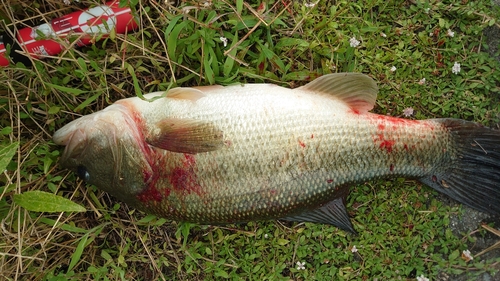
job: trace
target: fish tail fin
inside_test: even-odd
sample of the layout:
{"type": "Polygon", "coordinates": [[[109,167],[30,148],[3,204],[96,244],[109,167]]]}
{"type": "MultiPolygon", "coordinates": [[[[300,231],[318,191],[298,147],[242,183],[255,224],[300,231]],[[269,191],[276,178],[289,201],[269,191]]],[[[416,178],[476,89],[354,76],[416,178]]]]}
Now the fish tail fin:
{"type": "Polygon", "coordinates": [[[500,130],[496,130],[485,127],[477,123],[456,119],[435,119],[435,121],[440,123],[449,130],[453,147],[456,152],[456,155],[449,165],[438,167],[429,175],[419,179],[423,183],[441,192],[462,203],[480,211],[498,215],[500,214],[500,130]]]}

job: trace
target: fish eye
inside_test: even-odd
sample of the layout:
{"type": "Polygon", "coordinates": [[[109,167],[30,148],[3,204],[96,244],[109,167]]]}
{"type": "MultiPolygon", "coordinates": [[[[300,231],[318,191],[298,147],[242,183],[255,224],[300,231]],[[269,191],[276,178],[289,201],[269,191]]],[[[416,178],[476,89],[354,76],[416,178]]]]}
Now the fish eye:
{"type": "Polygon", "coordinates": [[[79,178],[85,181],[88,181],[90,179],[90,175],[85,167],[81,165],[80,164],[77,168],[77,173],[76,173],[79,178]]]}

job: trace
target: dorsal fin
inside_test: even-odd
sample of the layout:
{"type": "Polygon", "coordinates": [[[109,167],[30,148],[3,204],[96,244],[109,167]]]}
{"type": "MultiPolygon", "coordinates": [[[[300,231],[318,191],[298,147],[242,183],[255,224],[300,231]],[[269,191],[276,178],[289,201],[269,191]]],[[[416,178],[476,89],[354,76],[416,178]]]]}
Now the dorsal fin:
{"type": "Polygon", "coordinates": [[[370,110],[374,107],[378,90],[377,84],[373,79],[366,75],[361,73],[336,73],[322,76],[307,84],[297,89],[328,94],[345,102],[352,109],[360,113],[364,113],[370,110]]]}
{"type": "Polygon", "coordinates": [[[176,87],[178,88],[171,89],[167,92],[166,97],[176,99],[182,99],[189,100],[194,102],[201,98],[205,97],[206,95],[201,91],[197,89],[189,87],[176,87]]]}

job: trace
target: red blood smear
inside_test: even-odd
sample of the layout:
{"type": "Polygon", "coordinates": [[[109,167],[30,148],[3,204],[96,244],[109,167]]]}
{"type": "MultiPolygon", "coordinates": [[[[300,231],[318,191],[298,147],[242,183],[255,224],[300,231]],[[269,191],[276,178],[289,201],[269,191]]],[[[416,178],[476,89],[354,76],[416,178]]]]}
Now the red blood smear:
{"type": "Polygon", "coordinates": [[[393,144],[394,146],[395,142],[394,140],[383,140],[379,147],[382,149],[386,149],[388,153],[391,153],[393,149],[393,144]]]}
{"type": "Polygon", "coordinates": [[[185,160],[185,166],[190,166],[190,167],[194,166],[196,162],[195,159],[194,155],[190,154],[184,154],[185,160]]]}
{"type": "Polygon", "coordinates": [[[199,195],[202,195],[202,189],[198,182],[194,167],[196,164],[196,160],[194,155],[188,154],[184,154],[185,159],[182,164],[182,166],[178,166],[173,169],[169,176],[169,180],[174,190],[179,191],[185,194],[185,195],[193,193],[193,192],[199,195]]]}
{"type": "Polygon", "coordinates": [[[378,121],[384,121],[389,123],[393,125],[413,125],[422,123],[416,120],[409,120],[407,119],[394,117],[381,115],[377,115],[373,114],[371,118],[373,118],[377,120],[378,121]]]}
{"type": "Polygon", "coordinates": [[[181,168],[177,167],[175,168],[174,168],[171,174],[170,181],[170,182],[174,188],[178,190],[182,190],[190,184],[193,180],[193,175],[187,171],[181,168]]]}
{"type": "Polygon", "coordinates": [[[159,202],[170,195],[170,189],[166,188],[162,189],[161,192],[157,189],[156,184],[160,177],[161,173],[158,171],[156,169],[158,165],[152,165],[151,168],[155,170],[151,171],[143,171],[143,178],[146,185],[146,189],[137,195],[137,197],[141,202],[146,203],[153,201],[159,202]],[[161,195],[163,191],[163,196],[161,195]]]}
{"type": "Polygon", "coordinates": [[[394,166],[392,163],[390,166],[390,171],[393,172],[394,170],[394,166]]]}
{"type": "Polygon", "coordinates": [[[152,187],[148,187],[148,188],[139,194],[137,196],[138,200],[139,200],[144,203],[148,203],[154,201],[158,202],[162,201],[163,197],[159,191],[156,188],[152,187]]]}
{"type": "Polygon", "coordinates": [[[357,109],[353,108],[350,110],[348,111],[354,114],[359,115],[360,113],[361,112],[357,109]]]}
{"type": "MultiPolygon", "coordinates": [[[[376,115],[374,114],[369,117],[377,123],[382,122],[386,122],[390,124],[395,128],[398,126],[403,125],[419,125],[423,126],[427,129],[428,129],[432,131],[435,129],[435,125],[430,122],[421,121],[417,120],[411,120],[407,119],[388,116],[380,115],[376,115]]],[[[380,130],[386,129],[384,124],[384,128],[382,129],[381,128],[379,124],[379,128],[380,130]]]]}
{"type": "Polygon", "coordinates": [[[328,178],[327,183],[329,183],[329,184],[333,182],[333,179],[329,179],[328,178]]]}
{"type": "Polygon", "coordinates": [[[305,143],[299,140],[299,145],[303,148],[305,148],[306,147],[305,143]]]}
{"type": "Polygon", "coordinates": [[[145,125],[143,117],[141,113],[134,110],[136,108],[128,102],[124,100],[124,101],[116,102],[126,107],[130,110],[130,119],[126,119],[129,126],[136,126],[138,134],[133,136],[138,144],[140,144],[139,147],[147,162],[149,167],[143,169],[143,180],[145,184],[145,187],[143,191],[137,195],[137,199],[146,204],[153,202],[160,202],[165,198],[169,196],[171,191],[169,188],[165,188],[157,189],[157,181],[164,177],[163,169],[166,165],[165,162],[164,155],[156,150],[146,143],[145,138],[143,134],[145,125]]]}
{"type": "Polygon", "coordinates": [[[159,179],[166,178],[170,181],[174,191],[180,191],[187,195],[193,192],[199,195],[202,195],[201,187],[198,183],[195,172],[196,160],[195,156],[191,154],[183,154],[184,158],[179,159],[179,165],[172,169],[170,173],[166,173],[164,169],[167,165],[165,155],[153,148],[145,142],[145,137],[142,133],[145,126],[142,114],[134,110],[134,106],[125,102],[118,102],[131,110],[129,126],[137,126],[137,131],[141,132],[139,136],[135,136],[137,143],[142,144],[140,148],[149,165],[150,169],[143,172],[143,179],[146,186],[144,191],[136,196],[140,201],[145,203],[157,201],[158,202],[169,196],[172,189],[168,187],[157,189],[157,183],[159,179]]]}

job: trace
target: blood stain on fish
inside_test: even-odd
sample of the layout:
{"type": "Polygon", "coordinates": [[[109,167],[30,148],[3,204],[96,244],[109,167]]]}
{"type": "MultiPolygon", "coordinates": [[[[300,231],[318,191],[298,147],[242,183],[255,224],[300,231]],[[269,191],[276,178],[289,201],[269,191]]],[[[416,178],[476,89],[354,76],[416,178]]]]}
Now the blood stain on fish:
{"type": "Polygon", "coordinates": [[[385,139],[384,135],[382,134],[377,134],[378,138],[375,139],[375,143],[379,143],[380,141],[379,147],[380,149],[385,150],[389,153],[391,153],[393,150],[393,146],[394,146],[396,142],[395,140],[385,139]]]}
{"type": "Polygon", "coordinates": [[[379,147],[382,149],[388,150],[386,151],[389,153],[391,153],[393,151],[393,147],[395,143],[395,141],[393,140],[383,140],[380,145],[379,147]]]}
{"type": "Polygon", "coordinates": [[[137,195],[137,199],[146,204],[148,204],[151,202],[158,202],[162,201],[163,197],[159,190],[154,187],[150,186],[137,195]]]}
{"type": "Polygon", "coordinates": [[[194,155],[184,154],[184,159],[181,165],[173,168],[169,176],[169,180],[174,190],[183,192],[187,194],[195,193],[198,195],[202,195],[203,193],[200,185],[199,185],[197,177],[194,169],[196,162],[194,155]]]}
{"type": "Polygon", "coordinates": [[[298,141],[300,146],[303,148],[307,147],[306,146],[305,143],[299,140],[300,141],[298,141]]]}

